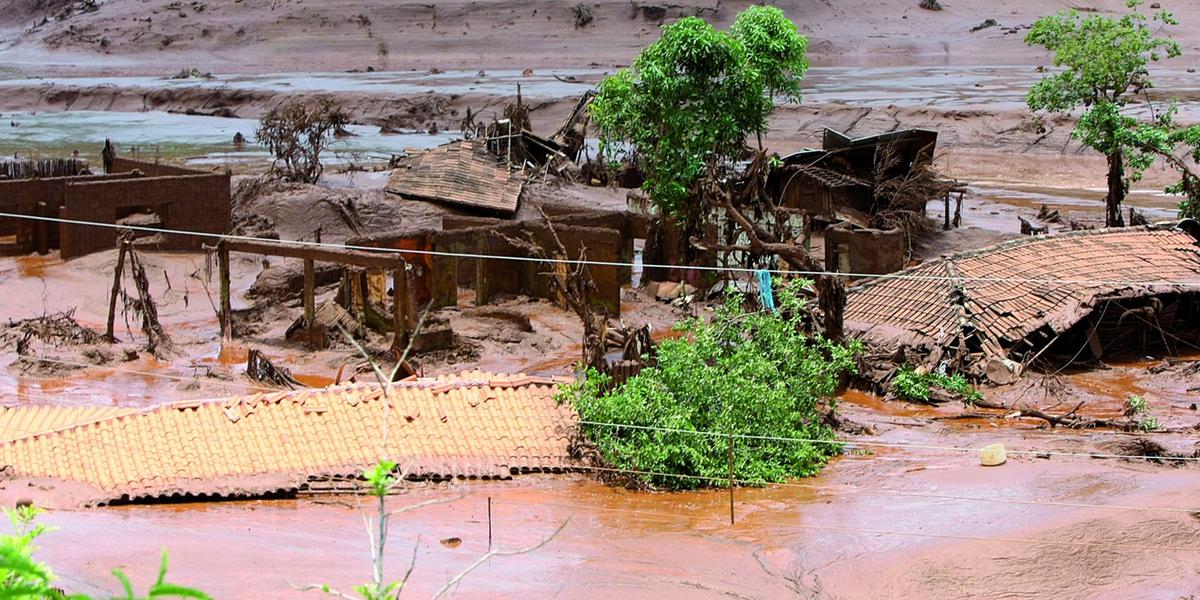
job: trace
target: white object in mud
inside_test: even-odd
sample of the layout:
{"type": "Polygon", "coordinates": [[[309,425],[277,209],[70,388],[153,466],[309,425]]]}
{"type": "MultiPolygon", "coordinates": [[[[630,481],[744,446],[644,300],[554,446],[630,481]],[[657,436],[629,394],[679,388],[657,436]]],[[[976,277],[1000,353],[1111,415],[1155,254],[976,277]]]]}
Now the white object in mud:
{"type": "Polygon", "coordinates": [[[1007,461],[1005,448],[1003,444],[997,443],[983,447],[980,452],[980,462],[982,466],[998,466],[1003,464],[1007,461]]]}

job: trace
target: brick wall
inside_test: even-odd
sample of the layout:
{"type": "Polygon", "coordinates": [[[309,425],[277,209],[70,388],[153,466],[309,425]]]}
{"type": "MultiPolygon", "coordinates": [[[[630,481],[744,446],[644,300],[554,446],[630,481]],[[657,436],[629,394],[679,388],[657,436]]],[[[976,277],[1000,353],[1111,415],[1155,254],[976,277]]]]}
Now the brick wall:
{"type": "Polygon", "coordinates": [[[148,161],[124,157],[114,157],[111,166],[111,173],[124,173],[136,170],[140,171],[146,176],[151,177],[200,174],[209,173],[207,171],[192,169],[159,162],[148,161]]]}
{"type": "MultiPolygon", "coordinates": [[[[230,176],[226,174],[186,175],[87,182],[68,182],[64,190],[62,217],[68,219],[115,224],[122,209],[151,208],[161,217],[164,228],[218,234],[228,233],[231,224],[230,176]]],[[[63,224],[60,228],[60,244],[62,259],[68,259],[115,246],[117,233],[115,229],[63,224]]],[[[211,238],[181,235],[165,235],[159,248],[165,250],[199,250],[202,244],[214,242],[211,238]]]]}
{"type": "MultiPolygon", "coordinates": [[[[135,176],[128,173],[121,174],[31,179],[0,181],[0,212],[30,215],[55,216],[59,207],[63,204],[64,193],[68,183],[77,182],[90,182],[129,179],[135,176]],[[39,203],[45,203],[45,209],[39,209],[39,203]]],[[[26,254],[36,250],[37,232],[40,227],[46,229],[47,245],[55,248],[58,244],[58,228],[50,224],[31,220],[8,218],[0,218],[0,237],[16,235],[18,243],[14,248],[7,249],[9,254],[26,254]]]]}

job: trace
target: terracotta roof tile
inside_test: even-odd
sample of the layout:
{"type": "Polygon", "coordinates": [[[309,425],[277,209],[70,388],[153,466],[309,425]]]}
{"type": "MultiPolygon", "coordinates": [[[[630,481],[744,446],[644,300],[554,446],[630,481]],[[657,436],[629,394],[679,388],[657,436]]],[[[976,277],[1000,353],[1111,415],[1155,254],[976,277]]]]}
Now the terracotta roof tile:
{"type": "Polygon", "coordinates": [[[0,407],[0,443],[39,433],[44,433],[92,422],[135,411],[136,410],[110,407],[69,406],[8,406],[0,407]]]}
{"type": "MultiPolygon", "coordinates": [[[[387,456],[397,461],[410,477],[505,477],[530,470],[565,469],[575,466],[568,449],[568,437],[577,419],[572,408],[556,404],[557,381],[546,379],[475,372],[436,379],[412,379],[392,385],[390,406],[379,387],[366,385],[266,394],[210,402],[166,405],[139,412],[107,415],[84,424],[31,433],[28,426],[11,430],[24,436],[0,443],[0,464],[11,466],[16,475],[74,480],[98,488],[112,497],[149,497],[171,493],[216,494],[236,488],[239,481],[273,478],[294,483],[276,486],[294,488],[310,477],[354,475],[377,460],[381,450],[381,425],[387,412],[387,456]]],[[[49,407],[53,423],[77,424],[78,409],[49,407]]],[[[24,423],[44,415],[0,413],[0,423],[24,423]]]]}
{"type": "Polygon", "coordinates": [[[392,172],[385,190],[405,198],[437,202],[509,214],[515,213],[524,184],[524,172],[519,170],[514,171],[497,158],[486,152],[481,144],[470,141],[457,141],[420,153],[405,161],[392,172]]]}
{"type": "Polygon", "coordinates": [[[937,344],[960,332],[960,318],[966,318],[985,335],[1004,345],[1017,342],[1044,325],[1060,331],[1076,323],[1079,306],[1089,307],[1097,298],[1119,292],[1147,295],[1178,291],[1179,286],[1161,282],[1200,284],[1200,241],[1183,230],[1145,227],[1090,231],[1023,239],[939,259],[902,271],[898,274],[940,278],[935,280],[884,278],[871,279],[849,289],[845,317],[849,329],[884,338],[907,338],[910,342],[937,344]],[[1006,281],[979,281],[995,277],[1006,281]]]}

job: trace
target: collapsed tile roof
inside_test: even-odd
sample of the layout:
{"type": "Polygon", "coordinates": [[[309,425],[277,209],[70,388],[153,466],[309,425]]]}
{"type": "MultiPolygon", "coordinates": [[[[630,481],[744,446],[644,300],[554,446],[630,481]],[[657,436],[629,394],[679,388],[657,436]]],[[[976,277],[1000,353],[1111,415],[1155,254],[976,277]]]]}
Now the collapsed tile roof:
{"type": "Polygon", "coordinates": [[[1200,289],[1191,286],[1200,283],[1200,238],[1193,223],[1185,222],[1189,229],[1148,227],[1083,231],[1021,239],[978,250],[944,257],[888,276],[871,279],[849,288],[844,316],[846,328],[875,343],[933,349],[958,345],[960,338],[975,337],[987,358],[1007,358],[1010,348],[1043,326],[1060,333],[1082,320],[1102,299],[1142,297],[1200,289]]]}
{"type": "MultiPolygon", "coordinates": [[[[132,413],[113,414],[94,419],[66,407],[50,418],[41,408],[43,430],[0,442],[0,463],[11,476],[64,480],[92,486],[104,500],[150,498],[171,495],[244,495],[302,488],[308,480],[356,475],[380,458],[385,405],[382,388],[370,384],[292,391],[213,401],[174,403],[132,413]]],[[[558,382],[550,379],[471,372],[446,377],[409,380],[391,386],[391,405],[387,409],[387,455],[410,477],[466,477],[505,478],[519,472],[567,470],[575,465],[568,452],[569,436],[577,420],[573,409],[554,400],[558,382]]],[[[9,408],[3,421],[34,422],[38,417],[16,417],[9,408]]]]}
{"type": "Polygon", "coordinates": [[[524,183],[524,172],[512,170],[499,159],[486,152],[483,144],[468,140],[449,143],[417,154],[405,161],[392,172],[385,190],[404,198],[429,201],[509,215],[516,212],[524,183]]]}

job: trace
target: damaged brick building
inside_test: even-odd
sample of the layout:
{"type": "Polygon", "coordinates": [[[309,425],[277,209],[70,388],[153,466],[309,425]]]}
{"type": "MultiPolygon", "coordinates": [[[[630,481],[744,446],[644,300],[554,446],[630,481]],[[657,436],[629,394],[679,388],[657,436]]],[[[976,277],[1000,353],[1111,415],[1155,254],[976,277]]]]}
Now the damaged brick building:
{"type": "Polygon", "coordinates": [[[885,371],[900,363],[948,368],[999,384],[1011,382],[1025,370],[1049,365],[1056,368],[1093,359],[1153,351],[1171,354],[1200,345],[1200,223],[1186,220],[1174,227],[1146,227],[1084,231],[1022,239],[930,261],[888,277],[871,279],[849,288],[844,322],[847,330],[891,358],[885,371]]]}
{"type": "MultiPolygon", "coordinates": [[[[126,224],[206,233],[223,234],[229,229],[231,220],[230,175],[114,156],[110,158],[105,174],[0,180],[0,210],[7,213],[109,224],[126,224]]],[[[70,259],[115,246],[117,229],[25,219],[0,218],[0,253],[10,255],[45,253],[58,248],[63,259],[70,259]]],[[[196,236],[160,235],[142,242],[164,250],[197,251],[205,240],[196,236]]]]}

